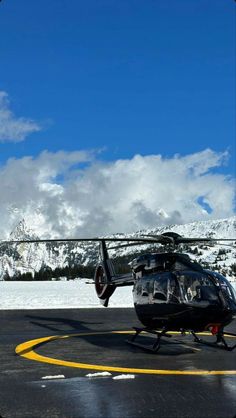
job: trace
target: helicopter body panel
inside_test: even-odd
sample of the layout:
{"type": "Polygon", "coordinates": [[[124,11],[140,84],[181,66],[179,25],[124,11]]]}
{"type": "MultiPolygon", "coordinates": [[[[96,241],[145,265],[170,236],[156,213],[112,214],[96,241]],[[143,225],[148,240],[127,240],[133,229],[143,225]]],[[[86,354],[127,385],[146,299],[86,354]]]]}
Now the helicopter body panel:
{"type": "Polygon", "coordinates": [[[226,326],[232,321],[233,317],[232,313],[222,309],[220,306],[207,306],[203,307],[193,306],[183,303],[176,304],[163,302],[164,303],[139,303],[136,301],[134,305],[137,316],[141,323],[146,327],[153,329],[162,329],[164,328],[173,331],[191,330],[195,332],[200,332],[207,329],[211,326],[215,325],[226,326]]]}
{"type": "Polygon", "coordinates": [[[213,308],[208,308],[204,309],[195,307],[193,308],[187,307],[183,304],[177,308],[173,309],[174,308],[166,305],[166,309],[161,312],[160,308],[156,306],[146,305],[135,305],[136,314],[143,325],[151,329],[165,329],[171,331],[188,331],[201,332],[215,326],[227,326],[232,320],[232,315],[227,312],[222,313],[219,309],[213,308]]]}

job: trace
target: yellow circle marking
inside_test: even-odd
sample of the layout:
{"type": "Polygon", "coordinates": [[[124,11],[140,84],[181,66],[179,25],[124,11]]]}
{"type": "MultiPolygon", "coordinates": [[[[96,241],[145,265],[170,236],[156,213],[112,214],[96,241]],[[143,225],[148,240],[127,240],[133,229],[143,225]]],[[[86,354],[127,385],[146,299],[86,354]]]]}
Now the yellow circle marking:
{"type": "MultiPolygon", "coordinates": [[[[31,340],[18,345],[15,350],[16,354],[25,358],[36,361],[61,366],[93,370],[116,372],[126,373],[147,374],[170,375],[236,375],[236,370],[176,370],[154,369],[132,368],[92,364],[68,361],[44,356],[35,352],[34,349],[39,344],[57,340],[66,339],[77,336],[89,336],[107,334],[132,334],[132,331],[112,331],[108,332],[101,332],[79,333],[60,336],[61,335],[49,336],[31,340]]],[[[208,333],[201,333],[201,335],[211,335],[208,333]]],[[[171,334],[180,334],[174,332],[171,334]]]]}

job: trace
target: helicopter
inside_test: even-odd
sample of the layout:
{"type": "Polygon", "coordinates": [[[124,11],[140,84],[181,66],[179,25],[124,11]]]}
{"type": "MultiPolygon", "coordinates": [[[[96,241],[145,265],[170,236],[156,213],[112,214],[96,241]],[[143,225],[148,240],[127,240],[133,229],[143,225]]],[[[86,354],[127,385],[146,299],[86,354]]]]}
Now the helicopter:
{"type": "Polygon", "coordinates": [[[229,346],[224,336],[236,336],[234,333],[225,332],[224,328],[232,322],[236,314],[236,292],[228,280],[222,274],[203,268],[200,263],[192,260],[187,254],[174,251],[179,244],[195,244],[204,243],[208,245],[220,241],[235,241],[235,239],[197,238],[186,238],[174,232],[167,232],[160,235],[146,235],[134,238],[98,238],[44,239],[1,241],[5,244],[83,242],[94,242],[99,243],[99,262],[95,269],[94,280],[95,289],[97,296],[104,307],[108,306],[110,297],[119,286],[132,286],[134,306],[137,316],[143,327],[134,327],[135,332],[131,339],[126,342],[130,344],[155,353],[159,350],[162,337],[170,338],[173,331],[192,334],[195,342],[225,349],[230,352],[236,348],[236,344],[229,346]],[[164,245],[167,251],[142,254],[130,262],[131,272],[124,274],[116,274],[113,261],[109,256],[109,250],[119,249],[123,247],[148,245],[153,244],[164,245]],[[140,344],[135,340],[143,332],[148,333],[156,336],[155,342],[150,345],[140,344]],[[202,339],[196,334],[208,330],[217,339],[212,343],[202,339]],[[107,243],[118,243],[113,247],[107,243]]]}

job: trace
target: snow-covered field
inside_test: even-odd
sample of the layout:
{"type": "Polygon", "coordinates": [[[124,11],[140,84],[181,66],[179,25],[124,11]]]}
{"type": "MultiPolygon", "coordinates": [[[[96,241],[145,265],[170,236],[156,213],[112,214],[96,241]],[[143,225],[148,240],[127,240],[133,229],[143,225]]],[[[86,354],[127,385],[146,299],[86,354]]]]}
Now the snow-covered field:
{"type": "MultiPolygon", "coordinates": [[[[94,285],[85,283],[89,281],[85,279],[78,279],[80,280],[68,281],[43,281],[20,282],[0,281],[0,309],[48,309],[71,308],[95,308],[102,307],[96,295],[94,285]]],[[[132,286],[125,287],[117,288],[110,300],[109,305],[111,307],[133,307],[132,290],[132,286]]]]}
{"type": "MultiPolygon", "coordinates": [[[[77,279],[79,280],[70,281],[20,282],[0,281],[0,309],[45,309],[80,308],[97,308],[101,306],[95,292],[94,285],[90,284],[86,284],[87,279],[77,279]]],[[[125,287],[117,288],[110,299],[109,306],[112,307],[133,307],[132,290],[132,286],[125,287]]],[[[236,291],[236,281],[233,285],[236,291]]]]}

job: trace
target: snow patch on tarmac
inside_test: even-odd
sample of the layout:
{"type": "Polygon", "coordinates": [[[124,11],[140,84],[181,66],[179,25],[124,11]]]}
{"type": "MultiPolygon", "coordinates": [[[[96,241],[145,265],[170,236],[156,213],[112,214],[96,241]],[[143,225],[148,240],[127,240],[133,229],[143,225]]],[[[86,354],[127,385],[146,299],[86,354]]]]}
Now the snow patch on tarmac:
{"type": "Polygon", "coordinates": [[[90,373],[85,376],[89,378],[100,377],[106,377],[111,376],[111,373],[106,371],[102,372],[90,373]]]}

